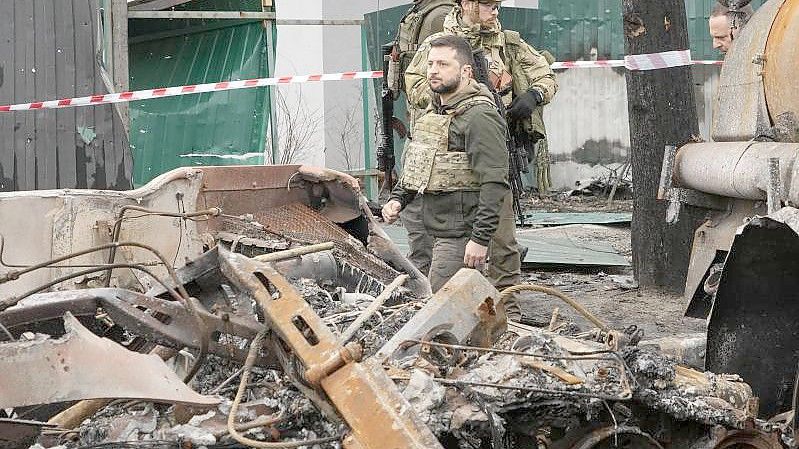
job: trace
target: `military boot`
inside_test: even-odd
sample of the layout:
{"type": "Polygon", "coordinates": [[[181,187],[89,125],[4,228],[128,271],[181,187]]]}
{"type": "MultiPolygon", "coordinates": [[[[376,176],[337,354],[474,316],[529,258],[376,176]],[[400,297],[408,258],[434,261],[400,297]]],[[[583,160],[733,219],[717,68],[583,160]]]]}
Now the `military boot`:
{"type": "Polygon", "coordinates": [[[519,293],[514,293],[514,294],[507,296],[504,302],[505,312],[506,312],[507,320],[519,323],[522,322],[523,316],[520,302],[521,304],[519,293]]]}

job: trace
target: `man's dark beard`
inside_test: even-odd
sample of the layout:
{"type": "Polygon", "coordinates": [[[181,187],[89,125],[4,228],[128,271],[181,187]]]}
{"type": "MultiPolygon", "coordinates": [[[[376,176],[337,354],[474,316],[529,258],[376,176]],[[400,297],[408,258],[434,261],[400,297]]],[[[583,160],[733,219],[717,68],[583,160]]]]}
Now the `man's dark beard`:
{"type": "Polygon", "coordinates": [[[442,79],[440,84],[436,87],[430,86],[432,91],[439,94],[448,94],[456,91],[460,83],[458,79],[453,79],[448,82],[443,80],[442,79]]]}

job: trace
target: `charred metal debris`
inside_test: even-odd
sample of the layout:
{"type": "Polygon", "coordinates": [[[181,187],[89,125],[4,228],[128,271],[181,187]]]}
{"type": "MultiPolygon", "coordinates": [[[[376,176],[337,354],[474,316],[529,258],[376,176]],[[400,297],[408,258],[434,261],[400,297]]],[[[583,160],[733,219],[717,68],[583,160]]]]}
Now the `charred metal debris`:
{"type": "Polygon", "coordinates": [[[0,282],[0,448],[159,448],[226,447],[471,448],[599,449],[604,448],[778,448],[790,440],[792,416],[773,421],[758,420],[758,401],[748,384],[735,375],[715,374],[687,367],[674,354],[642,344],[636,328],[614,331],[561,292],[527,286],[499,293],[476,271],[463,269],[437,295],[376,224],[353,179],[339,173],[300,166],[279,167],[211,167],[175,170],[132,192],[58,191],[0,194],[0,213],[10,219],[1,224],[0,282]],[[526,289],[555,295],[587,317],[597,327],[587,330],[554,320],[548,329],[505,322],[503,297],[526,289]],[[25,216],[46,217],[34,223],[25,216]]]}

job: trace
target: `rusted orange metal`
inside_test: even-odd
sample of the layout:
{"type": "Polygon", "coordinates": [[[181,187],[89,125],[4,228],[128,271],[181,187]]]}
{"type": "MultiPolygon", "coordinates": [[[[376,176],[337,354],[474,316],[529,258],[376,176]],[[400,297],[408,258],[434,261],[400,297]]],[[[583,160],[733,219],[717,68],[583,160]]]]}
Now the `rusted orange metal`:
{"type": "Polygon", "coordinates": [[[429,449],[442,448],[437,439],[415,414],[412,408],[380,366],[367,363],[359,363],[359,350],[353,346],[342,346],[337,338],[290,283],[269,265],[232,253],[227,253],[226,261],[222,263],[222,272],[243,290],[251,293],[257,301],[276,336],[303,367],[305,382],[319,385],[344,421],[349,425],[351,432],[344,444],[346,448],[379,449],[429,449]]]}
{"type": "Polygon", "coordinates": [[[765,53],[765,59],[764,82],[769,113],[773,121],[782,114],[793,113],[795,117],[799,117],[799,65],[799,0],[786,0],[780,8],[773,23],[767,42],[765,53]]]}

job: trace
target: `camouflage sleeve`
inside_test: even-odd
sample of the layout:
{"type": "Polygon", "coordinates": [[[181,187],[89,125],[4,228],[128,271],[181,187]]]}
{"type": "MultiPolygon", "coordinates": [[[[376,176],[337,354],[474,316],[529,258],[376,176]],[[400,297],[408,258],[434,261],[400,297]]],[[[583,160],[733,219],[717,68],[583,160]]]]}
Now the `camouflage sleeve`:
{"type": "Polygon", "coordinates": [[[434,34],[422,43],[419,48],[404,74],[405,80],[406,93],[409,104],[416,109],[426,109],[430,102],[432,96],[432,92],[426,80],[427,64],[427,58],[429,51],[429,41],[438,34],[434,34]]]}
{"type": "Polygon", "coordinates": [[[530,80],[532,88],[540,92],[544,100],[544,104],[550,103],[557,91],[557,85],[554,73],[551,68],[549,63],[544,56],[523,40],[521,40],[521,44],[517,55],[517,59],[522,69],[530,80]]]}

